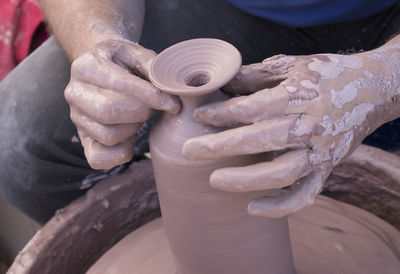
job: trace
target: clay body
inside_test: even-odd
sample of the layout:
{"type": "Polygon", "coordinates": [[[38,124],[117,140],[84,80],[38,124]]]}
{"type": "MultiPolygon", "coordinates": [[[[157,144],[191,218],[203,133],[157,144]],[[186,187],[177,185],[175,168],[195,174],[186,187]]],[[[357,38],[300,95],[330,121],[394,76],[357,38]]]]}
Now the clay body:
{"type": "Polygon", "coordinates": [[[275,219],[253,217],[248,215],[247,206],[253,199],[270,194],[266,192],[231,193],[213,189],[209,183],[210,175],[214,170],[224,167],[236,167],[252,164],[267,159],[269,155],[251,155],[189,162],[182,155],[183,144],[190,138],[219,131],[212,127],[205,127],[194,121],[193,112],[196,107],[209,102],[224,100],[225,96],[217,90],[231,79],[238,71],[241,61],[239,52],[232,46],[222,41],[214,39],[196,39],[180,43],[162,52],[153,63],[150,78],[157,87],[164,91],[181,96],[182,110],[178,115],[164,113],[160,121],[153,127],[150,138],[150,148],[157,187],[160,201],[164,224],[176,265],[177,273],[181,274],[260,273],[294,273],[294,269],[288,229],[287,218],[275,219]]]}

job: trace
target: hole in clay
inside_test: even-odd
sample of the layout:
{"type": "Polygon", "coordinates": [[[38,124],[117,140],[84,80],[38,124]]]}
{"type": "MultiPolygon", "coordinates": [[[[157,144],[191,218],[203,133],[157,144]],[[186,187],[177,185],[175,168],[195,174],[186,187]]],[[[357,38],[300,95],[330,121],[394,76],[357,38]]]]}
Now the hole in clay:
{"type": "Polygon", "coordinates": [[[196,72],[186,77],[184,81],[187,86],[196,87],[198,87],[206,84],[210,81],[210,77],[207,73],[201,72],[196,72]]]}

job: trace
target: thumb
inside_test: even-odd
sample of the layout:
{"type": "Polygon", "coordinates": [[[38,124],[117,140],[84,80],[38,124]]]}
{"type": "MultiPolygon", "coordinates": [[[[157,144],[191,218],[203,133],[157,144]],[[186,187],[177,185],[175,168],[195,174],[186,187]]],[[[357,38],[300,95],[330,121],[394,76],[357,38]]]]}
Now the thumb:
{"type": "Polygon", "coordinates": [[[277,55],[266,59],[262,62],[248,65],[243,65],[235,77],[226,85],[221,89],[225,92],[231,94],[241,94],[252,93],[262,89],[268,88],[272,88],[276,86],[282,81],[286,79],[289,69],[291,66],[291,62],[287,62],[289,56],[283,55],[277,55]]]}
{"type": "Polygon", "coordinates": [[[106,146],[93,139],[85,130],[78,130],[78,134],[81,140],[84,150],[85,156],[91,168],[96,170],[105,169],[110,169],[121,164],[129,162],[133,158],[136,136],[129,138],[123,142],[113,146],[106,146]]]}
{"type": "Polygon", "coordinates": [[[149,73],[151,65],[156,56],[155,52],[149,49],[143,47],[135,43],[128,41],[126,41],[119,49],[118,53],[114,57],[114,62],[119,63],[124,65],[132,70],[132,73],[145,79],[149,81],[149,73]]]}

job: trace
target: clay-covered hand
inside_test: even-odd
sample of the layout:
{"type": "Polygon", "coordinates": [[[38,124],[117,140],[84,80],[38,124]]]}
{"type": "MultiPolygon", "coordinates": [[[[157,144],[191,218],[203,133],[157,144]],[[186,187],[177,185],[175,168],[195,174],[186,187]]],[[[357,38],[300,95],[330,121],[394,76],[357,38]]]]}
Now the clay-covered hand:
{"type": "Polygon", "coordinates": [[[133,157],[136,133],[144,122],[151,116],[153,109],[163,110],[173,113],[177,113],[181,107],[178,99],[159,90],[148,81],[148,72],[152,61],[156,55],[153,51],[144,48],[130,41],[121,39],[112,39],[96,44],[92,50],[82,55],[73,62],[71,69],[71,79],[65,91],[65,96],[70,106],[72,120],[77,127],[79,136],[83,145],[86,157],[91,167],[95,169],[108,169],[128,161],[133,157]]]}
{"type": "Polygon", "coordinates": [[[183,148],[183,154],[187,159],[196,160],[275,151],[277,155],[273,160],[243,167],[234,167],[219,169],[213,172],[210,179],[211,185],[217,189],[234,192],[243,192],[291,187],[276,197],[264,197],[249,203],[248,212],[252,215],[279,218],[312,204],[332,169],[350,155],[366,136],[383,123],[391,119],[388,111],[396,98],[396,87],[393,82],[390,68],[370,57],[367,53],[353,55],[324,54],[305,56],[290,56],[280,55],[269,58],[258,64],[243,66],[238,74],[223,90],[233,94],[252,94],[235,97],[229,100],[200,107],[194,113],[194,119],[202,124],[232,128],[221,132],[193,138],[187,141],[183,148]]]}

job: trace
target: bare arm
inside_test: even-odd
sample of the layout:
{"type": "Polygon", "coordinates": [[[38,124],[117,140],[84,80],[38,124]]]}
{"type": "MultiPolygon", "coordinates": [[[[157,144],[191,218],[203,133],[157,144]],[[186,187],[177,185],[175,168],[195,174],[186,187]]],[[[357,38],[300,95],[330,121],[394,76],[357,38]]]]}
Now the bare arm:
{"type": "Polygon", "coordinates": [[[70,106],[70,118],[76,126],[89,164],[93,169],[108,169],[129,161],[133,156],[136,139],[136,133],[142,125],[151,115],[154,109],[168,111],[174,113],[179,111],[180,105],[177,99],[159,90],[148,81],[148,73],[151,64],[156,55],[153,51],[145,48],[136,43],[139,39],[142,29],[144,14],[144,0],[41,0],[41,5],[49,24],[58,40],[73,62],[71,68],[71,79],[64,92],[66,99],[70,106]]]}
{"type": "Polygon", "coordinates": [[[143,0],[44,0],[40,0],[41,7],[52,30],[71,60],[75,60],[77,57],[91,49],[95,44],[108,39],[122,38],[137,42],[139,40],[142,29],[145,5],[143,0]]]}

